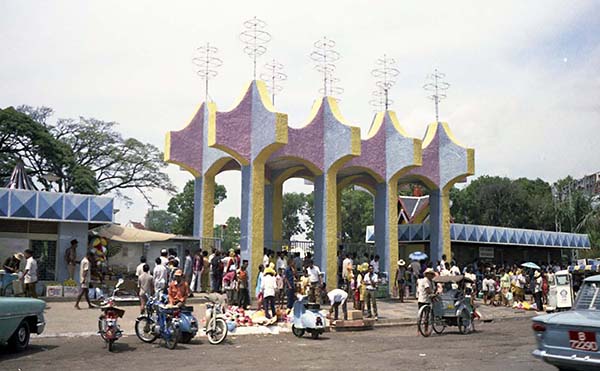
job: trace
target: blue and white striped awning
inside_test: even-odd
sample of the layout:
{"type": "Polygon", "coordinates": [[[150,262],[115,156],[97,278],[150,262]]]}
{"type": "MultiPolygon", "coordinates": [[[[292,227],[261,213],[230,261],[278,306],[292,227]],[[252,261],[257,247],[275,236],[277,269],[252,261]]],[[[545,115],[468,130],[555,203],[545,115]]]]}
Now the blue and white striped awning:
{"type": "MultiPolygon", "coordinates": [[[[528,246],[549,247],[579,249],[589,249],[591,246],[588,234],[580,234],[511,228],[461,224],[452,223],[450,228],[451,242],[457,242],[483,244],[528,246]]],[[[406,243],[429,242],[430,238],[430,225],[426,224],[406,224],[398,225],[398,236],[399,242],[406,243]]],[[[374,233],[371,238],[368,242],[374,242],[374,233]]]]}

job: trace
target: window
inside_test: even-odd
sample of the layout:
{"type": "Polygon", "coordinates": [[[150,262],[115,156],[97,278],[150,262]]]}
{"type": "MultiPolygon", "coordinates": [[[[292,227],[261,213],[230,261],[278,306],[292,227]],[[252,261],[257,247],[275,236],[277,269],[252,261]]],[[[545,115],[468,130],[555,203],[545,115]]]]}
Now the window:
{"type": "Polygon", "coordinates": [[[56,278],[56,241],[35,240],[31,240],[31,247],[38,266],[38,281],[54,281],[56,278]]]}
{"type": "Polygon", "coordinates": [[[588,283],[583,286],[578,294],[577,299],[575,305],[575,309],[598,310],[600,307],[600,295],[599,297],[600,290],[600,286],[596,283],[588,283]]]}
{"type": "Polygon", "coordinates": [[[569,283],[569,276],[567,275],[558,275],[560,276],[556,276],[557,285],[568,285],[569,283]]]}

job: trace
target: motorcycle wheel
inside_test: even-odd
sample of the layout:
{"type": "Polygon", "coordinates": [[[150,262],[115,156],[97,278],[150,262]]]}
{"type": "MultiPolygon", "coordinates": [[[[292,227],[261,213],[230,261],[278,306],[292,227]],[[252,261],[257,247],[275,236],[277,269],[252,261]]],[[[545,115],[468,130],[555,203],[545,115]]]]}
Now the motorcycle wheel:
{"type": "Polygon", "coordinates": [[[293,335],[300,338],[304,336],[305,330],[303,329],[299,329],[292,325],[292,331],[293,335]]]}
{"type": "Polygon", "coordinates": [[[142,341],[146,343],[152,343],[156,340],[158,336],[153,332],[154,325],[154,321],[148,317],[141,317],[136,320],[135,327],[135,332],[138,338],[142,341]]]}
{"type": "Polygon", "coordinates": [[[165,338],[165,346],[169,349],[173,350],[177,346],[179,335],[180,337],[179,330],[173,323],[168,323],[167,327],[165,332],[169,334],[168,338],[165,338]]]}
{"type": "Polygon", "coordinates": [[[103,323],[104,321],[102,317],[101,316],[98,320],[98,332],[103,340],[106,342],[108,342],[108,340],[106,336],[106,332],[104,331],[104,327],[103,323]]]}
{"type": "Polygon", "coordinates": [[[315,331],[314,330],[311,334],[311,338],[314,339],[318,339],[320,334],[319,332],[315,331]]]}
{"type": "Polygon", "coordinates": [[[425,305],[419,309],[418,324],[417,322],[419,333],[424,337],[429,337],[432,333],[432,322],[433,317],[431,313],[432,309],[430,305],[425,305]]]}
{"type": "Polygon", "coordinates": [[[222,343],[225,339],[227,335],[228,331],[227,324],[223,318],[217,318],[210,321],[208,327],[209,329],[213,328],[213,321],[217,321],[214,324],[214,330],[207,331],[207,336],[210,344],[216,345],[222,343]]]}
{"type": "Polygon", "coordinates": [[[193,334],[189,332],[181,332],[179,342],[185,344],[189,344],[194,337],[194,334],[193,334]]]}

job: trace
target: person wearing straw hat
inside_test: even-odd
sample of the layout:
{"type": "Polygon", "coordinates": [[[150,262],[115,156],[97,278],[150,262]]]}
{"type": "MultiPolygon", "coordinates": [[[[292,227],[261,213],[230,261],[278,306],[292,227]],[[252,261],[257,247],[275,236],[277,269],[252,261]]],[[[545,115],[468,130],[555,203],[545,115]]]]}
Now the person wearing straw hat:
{"type": "Polygon", "coordinates": [[[405,278],[406,270],[406,262],[402,259],[400,259],[397,263],[397,268],[395,281],[396,285],[396,290],[398,290],[398,294],[400,302],[402,303],[404,302],[405,286],[406,282],[405,278]]]}
{"type": "Polygon", "coordinates": [[[3,265],[3,270],[4,268],[5,272],[11,274],[16,273],[19,271],[21,262],[24,260],[24,254],[20,252],[14,254],[6,259],[3,265]]]}
{"type": "Polygon", "coordinates": [[[261,291],[263,295],[264,301],[264,305],[265,317],[270,320],[272,317],[276,317],[275,302],[276,278],[275,279],[276,274],[273,263],[270,263],[268,267],[264,270],[263,275],[261,282],[261,291]]]}
{"type": "Polygon", "coordinates": [[[435,294],[435,287],[433,281],[432,281],[435,276],[435,271],[431,268],[427,268],[424,272],[424,278],[420,278],[417,282],[417,293],[418,309],[425,305],[431,304],[432,298],[435,294]]]}

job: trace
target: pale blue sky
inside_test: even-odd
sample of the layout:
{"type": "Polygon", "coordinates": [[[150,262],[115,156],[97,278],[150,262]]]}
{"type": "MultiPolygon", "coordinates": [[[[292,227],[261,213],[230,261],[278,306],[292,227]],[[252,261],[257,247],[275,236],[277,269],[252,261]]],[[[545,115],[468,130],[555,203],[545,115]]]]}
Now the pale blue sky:
{"type": "MultiPolygon", "coordinates": [[[[277,101],[278,110],[288,113],[292,127],[305,121],[321,82],[308,57],[314,40],[326,35],[336,40],[342,57],[338,64],[338,75],[345,90],[340,105],[345,118],[366,130],[374,113],[369,103],[374,84],[370,74],[375,59],[385,52],[396,59],[401,73],[391,95],[400,121],[411,135],[421,137],[433,116],[433,107],[421,89],[426,75],[436,67],[445,72],[452,85],[441,107],[441,118],[449,123],[459,140],[476,149],[476,173],[520,177],[540,177],[550,182],[570,174],[577,177],[600,170],[600,152],[597,139],[600,126],[600,5],[595,2],[537,1],[470,2],[330,1],[272,2],[261,1],[227,2],[189,1],[167,2],[135,1],[0,1],[0,106],[45,105],[55,109],[57,118],[84,116],[119,122],[122,133],[163,147],[165,131],[183,128],[203,99],[203,86],[191,62],[196,47],[207,41],[219,47],[224,64],[210,91],[220,110],[229,110],[251,75],[251,60],[243,54],[237,37],[243,21],[255,15],[267,21],[273,40],[261,65],[273,56],[285,64],[289,79],[277,101]]],[[[230,215],[239,214],[239,174],[230,172],[217,177],[228,189],[229,198],[216,209],[216,222],[221,223],[230,215]]],[[[135,204],[130,210],[120,203],[117,221],[142,220],[146,207],[141,197],[134,196],[135,204]]],[[[192,177],[170,165],[168,171],[179,188],[192,177]]],[[[161,191],[153,192],[154,201],[163,208],[170,197],[161,191]]],[[[297,179],[286,183],[286,190],[311,190],[297,179]]]]}

